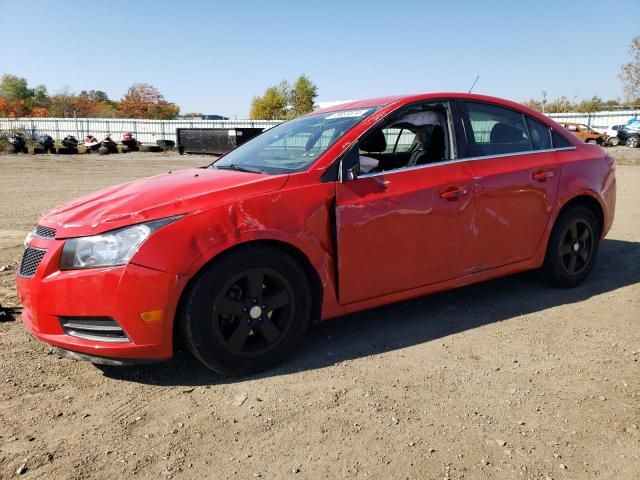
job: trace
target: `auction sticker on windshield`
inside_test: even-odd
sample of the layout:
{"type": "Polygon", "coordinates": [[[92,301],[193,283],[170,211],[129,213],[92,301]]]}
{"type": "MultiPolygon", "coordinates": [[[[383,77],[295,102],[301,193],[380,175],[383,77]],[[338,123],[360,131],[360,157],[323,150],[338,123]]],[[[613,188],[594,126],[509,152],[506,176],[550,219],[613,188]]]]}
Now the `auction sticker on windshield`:
{"type": "Polygon", "coordinates": [[[349,110],[336,112],[324,118],[327,119],[350,118],[356,117],[360,117],[364,115],[372,109],[361,109],[357,110],[349,110]]]}

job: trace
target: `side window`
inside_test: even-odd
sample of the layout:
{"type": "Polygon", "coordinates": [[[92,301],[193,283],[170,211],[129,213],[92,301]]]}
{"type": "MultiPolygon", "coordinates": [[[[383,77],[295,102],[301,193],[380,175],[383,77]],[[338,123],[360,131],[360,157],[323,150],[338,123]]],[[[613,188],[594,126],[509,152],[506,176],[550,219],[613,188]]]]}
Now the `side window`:
{"type": "Polygon", "coordinates": [[[466,102],[468,116],[475,145],[475,156],[481,156],[514,153],[533,150],[527,132],[524,117],[521,113],[505,108],[493,105],[475,102],[466,102]]]}
{"type": "Polygon", "coordinates": [[[527,125],[531,139],[533,150],[543,150],[552,148],[551,137],[551,132],[549,128],[543,124],[529,117],[526,117],[527,125]]]}
{"type": "Polygon", "coordinates": [[[564,137],[555,131],[552,132],[553,148],[561,148],[570,147],[573,145],[567,141],[564,137]]]}
{"type": "Polygon", "coordinates": [[[362,174],[377,173],[437,163],[450,159],[452,155],[450,123],[451,116],[449,103],[445,101],[436,101],[410,105],[389,116],[383,125],[374,128],[365,134],[359,141],[360,169],[362,174]]]}
{"type": "Polygon", "coordinates": [[[386,140],[386,148],[385,153],[397,153],[409,151],[413,145],[416,137],[416,134],[407,129],[403,128],[389,127],[391,128],[383,128],[382,130],[386,140]]]}

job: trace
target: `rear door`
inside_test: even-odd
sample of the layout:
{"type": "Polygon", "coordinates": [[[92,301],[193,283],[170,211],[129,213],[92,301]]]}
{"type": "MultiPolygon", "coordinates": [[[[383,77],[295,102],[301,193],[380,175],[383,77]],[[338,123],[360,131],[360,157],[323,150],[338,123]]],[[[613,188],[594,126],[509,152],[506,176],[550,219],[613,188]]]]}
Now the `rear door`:
{"type": "Polygon", "coordinates": [[[532,258],[543,238],[557,193],[560,175],[558,153],[552,149],[551,131],[543,124],[519,112],[496,105],[480,102],[464,102],[465,106],[469,146],[474,160],[470,162],[474,182],[475,212],[474,224],[476,236],[472,250],[475,271],[489,269],[532,258]]]}

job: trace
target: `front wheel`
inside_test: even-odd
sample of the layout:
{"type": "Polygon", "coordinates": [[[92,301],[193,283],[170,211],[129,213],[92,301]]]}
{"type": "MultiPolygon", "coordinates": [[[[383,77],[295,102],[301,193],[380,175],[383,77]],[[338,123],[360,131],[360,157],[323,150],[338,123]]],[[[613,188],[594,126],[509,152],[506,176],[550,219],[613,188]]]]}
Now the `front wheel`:
{"type": "Polygon", "coordinates": [[[611,146],[618,146],[620,143],[620,141],[618,137],[610,137],[608,141],[611,146]]]}
{"type": "Polygon", "coordinates": [[[636,148],[640,146],[640,137],[635,135],[632,135],[627,138],[625,143],[627,147],[634,148],[636,148]]]}
{"type": "Polygon", "coordinates": [[[598,253],[600,237],[600,229],[598,221],[591,210],[581,205],[575,205],[562,212],[555,224],[550,237],[544,262],[543,273],[551,283],[564,288],[574,287],[582,283],[589,274],[593,267],[598,253]]]}
{"type": "Polygon", "coordinates": [[[245,247],[225,255],[208,266],[195,280],[187,295],[183,305],[181,323],[183,338],[190,351],[209,368],[224,375],[245,375],[269,368],[285,359],[297,345],[307,328],[311,317],[311,297],[309,283],[304,271],[292,257],[278,250],[259,245],[245,247]]]}

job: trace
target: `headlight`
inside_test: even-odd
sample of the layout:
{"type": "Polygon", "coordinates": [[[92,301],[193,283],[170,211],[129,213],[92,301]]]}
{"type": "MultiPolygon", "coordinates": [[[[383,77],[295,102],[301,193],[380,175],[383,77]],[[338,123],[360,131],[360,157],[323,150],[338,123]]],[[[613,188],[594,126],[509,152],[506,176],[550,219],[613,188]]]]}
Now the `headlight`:
{"type": "Polygon", "coordinates": [[[25,248],[29,245],[34,236],[35,226],[34,229],[28,233],[24,241],[24,244],[25,248]]]}
{"type": "Polygon", "coordinates": [[[123,265],[128,263],[139,248],[152,233],[182,217],[178,216],[139,224],[93,236],[74,238],[66,240],[63,249],[60,266],[61,270],[92,268],[123,265]]]}

